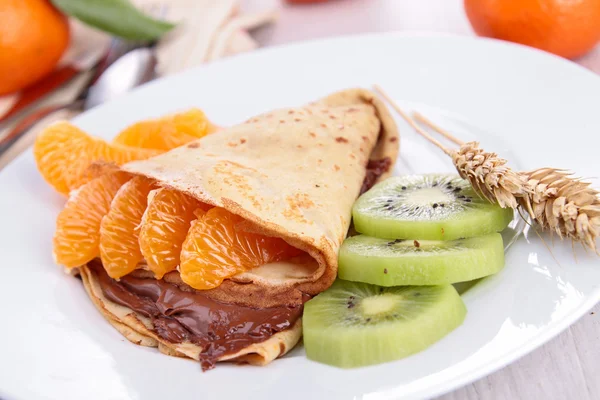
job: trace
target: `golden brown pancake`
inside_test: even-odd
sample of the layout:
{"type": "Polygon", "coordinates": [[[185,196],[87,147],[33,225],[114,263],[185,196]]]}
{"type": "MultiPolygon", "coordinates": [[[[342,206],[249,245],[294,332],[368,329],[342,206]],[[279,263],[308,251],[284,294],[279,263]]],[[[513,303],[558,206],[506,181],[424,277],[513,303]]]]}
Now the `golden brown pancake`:
{"type": "MultiPolygon", "coordinates": [[[[244,230],[280,238],[307,253],[295,259],[264,265],[227,279],[216,289],[197,291],[182,282],[177,272],[168,273],[161,282],[161,290],[154,285],[150,291],[190,296],[207,301],[211,309],[232,305],[262,310],[273,318],[276,312],[286,314],[288,320],[279,327],[254,324],[252,329],[266,333],[264,340],[216,354],[213,361],[236,360],[262,365],[289,351],[301,337],[301,309],[304,301],[328,288],[337,275],[337,254],[350,226],[352,205],[362,190],[390,174],[398,153],[399,143],[397,128],[386,107],[370,92],[359,88],[338,92],[307,106],[271,111],[148,160],[132,162],[122,167],[124,171],[154,179],[158,185],[183,192],[213,206],[222,207],[244,218],[244,230]]],[[[164,327],[173,318],[179,318],[185,332],[187,320],[179,315],[165,315],[161,309],[172,312],[155,294],[147,311],[139,312],[106,295],[110,282],[104,280],[97,265],[81,267],[81,274],[89,296],[108,321],[127,338],[137,344],[157,347],[166,354],[202,359],[211,343],[199,335],[182,333],[180,339],[170,341],[164,327]]],[[[137,271],[123,279],[122,286],[136,281],[136,288],[148,286],[154,278],[147,271],[137,271]]],[[[189,308],[181,312],[189,317],[189,308]]]]}

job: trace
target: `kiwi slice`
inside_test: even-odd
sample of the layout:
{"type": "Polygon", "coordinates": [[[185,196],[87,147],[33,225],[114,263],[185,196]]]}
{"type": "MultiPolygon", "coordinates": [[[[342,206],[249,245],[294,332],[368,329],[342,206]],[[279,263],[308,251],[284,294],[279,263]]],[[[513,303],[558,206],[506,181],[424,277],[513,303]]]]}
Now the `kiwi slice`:
{"type": "Polygon", "coordinates": [[[439,340],[461,324],[466,316],[466,308],[462,300],[452,285],[432,286],[406,286],[386,288],[364,283],[337,280],[332,287],[306,303],[303,316],[303,326],[304,344],[308,358],[327,364],[345,368],[350,368],[382,363],[402,358],[422,350],[439,340]]]}
{"type": "Polygon", "coordinates": [[[472,280],[493,274],[502,269],[504,265],[504,252],[502,236],[498,233],[492,233],[484,236],[449,241],[413,240],[389,240],[360,235],[346,239],[340,249],[338,274],[341,279],[370,283],[383,286],[416,285],[434,285],[447,284],[472,280]]]}
{"type": "Polygon", "coordinates": [[[478,236],[503,230],[513,218],[513,209],[504,209],[481,198],[476,194],[469,183],[456,175],[432,175],[397,176],[390,178],[376,185],[357,200],[353,207],[354,226],[358,232],[371,236],[389,239],[415,239],[448,240],[478,236]]]}

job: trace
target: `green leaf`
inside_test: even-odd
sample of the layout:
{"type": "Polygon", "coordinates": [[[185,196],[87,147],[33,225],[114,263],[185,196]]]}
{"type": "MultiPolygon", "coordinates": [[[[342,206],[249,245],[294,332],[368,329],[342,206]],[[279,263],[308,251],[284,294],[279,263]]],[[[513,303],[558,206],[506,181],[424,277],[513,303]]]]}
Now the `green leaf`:
{"type": "Polygon", "coordinates": [[[113,35],[132,40],[152,40],[157,39],[162,35],[174,27],[174,24],[154,19],[144,14],[137,9],[127,0],[52,0],[53,4],[65,13],[91,26],[107,32],[113,35]]]}

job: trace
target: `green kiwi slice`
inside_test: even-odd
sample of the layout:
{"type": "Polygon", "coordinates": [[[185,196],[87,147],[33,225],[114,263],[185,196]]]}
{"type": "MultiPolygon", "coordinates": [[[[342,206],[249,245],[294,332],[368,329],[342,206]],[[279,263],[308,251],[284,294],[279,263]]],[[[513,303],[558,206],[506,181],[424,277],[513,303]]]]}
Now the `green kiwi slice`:
{"type": "Polygon", "coordinates": [[[364,283],[337,280],[332,287],[306,303],[303,316],[303,327],[304,345],[308,358],[323,363],[344,368],[351,368],[381,363],[399,359],[423,350],[442,338],[461,324],[465,318],[467,310],[462,300],[452,285],[432,286],[406,286],[386,288],[364,283]]]}
{"type": "Polygon", "coordinates": [[[340,249],[338,274],[341,279],[369,283],[384,286],[415,285],[437,285],[468,281],[496,273],[504,267],[504,252],[502,236],[498,233],[492,233],[484,236],[449,241],[429,240],[394,240],[375,238],[363,235],[354,236],[346,239],[340,249]]]}
{"type": "Polygon", "coordinates": [[[390,178],[376,185],[357,200],[353,207],[353,217],[355,229],[359,232],[370,236],[391,239],[414,239],[447,240],[478,236],[503,230],[513,218],[513,210],[499,207],[478,196],[467,181],[456,175],[416,175],[390,178]]]}

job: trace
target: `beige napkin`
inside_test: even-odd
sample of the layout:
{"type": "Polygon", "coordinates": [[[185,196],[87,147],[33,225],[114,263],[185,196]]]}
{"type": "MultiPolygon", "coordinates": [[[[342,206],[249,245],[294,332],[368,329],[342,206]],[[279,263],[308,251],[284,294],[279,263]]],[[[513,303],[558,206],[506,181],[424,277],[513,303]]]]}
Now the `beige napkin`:
{"type": "MultiPolygon", "coordinates": [[[[238,7],[239,0],[170,0],[167,20],[177,22],[177,27],[163,38],[157,49],[158,65],[158,74],[163,75],[169,75],[209,61],[215,60],[229,55],[251,50],[257,47],[257,43],[249,36],[248,31],[259,26],[275,21],[277,12],[272,11],[250,14],[240,14],[238,7]]],[[[145,3],[149,0],[137,0],[138,3],[145,3]]]]}
{"type": "MultiPolygon", "coordinates": [[[[160,18],[174,22],[178,25],[160,41],[156,49],[158,75],[163,76],[173,74],[204,63],[235,54],[255,49],[259,45],[249,34],[250,30],[275,21],[278,13],[271,11],[249,14],[241,14],[239,10],[239,0],[134,0],[133,3],[146,9],[161,9],[160,18]]],[[[110,36],[72,20],[72,41],[69,49],[61,61],[61,65],[74,64],[81,66],[85,70],[94,64],[101,56],[110,42],[110,36]]],[[[58,112],[42,120],[0,158],[0,169],[17,155],[32,144],[38,131],[52,121],[71,118],[75,115],[67,112],[58,112]]],[[[80,76],[46,98],[38,107],[45,105],[73,101],[86,81],[85,76],[80,76]]],[[[19,94],[0,97],[0,116],[4,115],[18,99],[19,94]]],[[[0,131],[0,138],[7,134],[12,126],[0,131]]]]}

